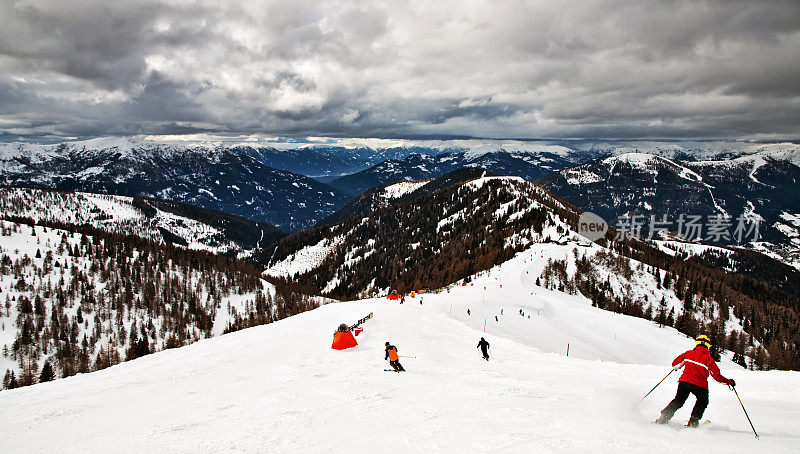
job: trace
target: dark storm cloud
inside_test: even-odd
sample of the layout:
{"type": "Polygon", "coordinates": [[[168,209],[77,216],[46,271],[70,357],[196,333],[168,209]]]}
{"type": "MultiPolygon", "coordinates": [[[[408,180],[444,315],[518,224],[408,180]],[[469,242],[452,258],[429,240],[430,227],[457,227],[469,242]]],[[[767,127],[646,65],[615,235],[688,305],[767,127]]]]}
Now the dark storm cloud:
{"type": "Polygon", "coordinates": [[[196,99],[211,87],[201,82],[193,82],[189,84],[180,83],[165,77],[158,72],[151,72],[143,84],[143,89],[133,97],[131,101],[123,105],[122,112],[128,118],[144,121],[155,122],[186,121],[203,121],[206,117],[206,112],[203,106],[197,103],[196,99]]]}
{"type": "Polygon", "coordinates": [[[229,2],[203,1],[114,1],[0,0],[0,132],[4,136],[50,137],[123,133],[176,134],[203,132],[233,134],[289,134],[390,137],[419,136],[666,138],[797,138],[800,129],[800,1],[631,1],[599,0],[583,2],[522,1],[492,2],[469,0],[436,2],[317,0],[229,2]]]}

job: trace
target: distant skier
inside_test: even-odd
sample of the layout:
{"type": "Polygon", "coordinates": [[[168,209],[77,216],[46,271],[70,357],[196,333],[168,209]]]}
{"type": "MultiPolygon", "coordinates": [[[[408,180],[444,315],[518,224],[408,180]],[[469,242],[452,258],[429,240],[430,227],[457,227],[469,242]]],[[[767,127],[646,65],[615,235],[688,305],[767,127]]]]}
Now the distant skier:
{"type": "Polygon", "coordinates": [[[405,296],[403,296],[405,295],[401,296],[400,303],[401,304],[403,304],[405,300],[405,296]]]}
{"type": "Polygon", "coordinates": [[[490,345],[482,336],[481,339],[478,344],[476,348],[481,348],[482,354],[483,354],[483,358],[488,361],[489,359],[488,348],[489,350],[490,345]]]}
{"type": "Polygon", "coordinates": [[[470,309],[467,309],[467,312],[468,316],[471,315],[470,309]]]}
{"type": "Polygon", "coordinates": [[[684,366],[684,371],[680,378],[676,395],[666,408],[662,410],[661,415],[655,422],[659,424],[666,424],[673,416],[677,410],[683,406],[690,393],[695,395],[696,401],[687,427],[697,427],[709,402],[709,394],[707,377],[711,376],[718,382],[731,386],[735,386],[735,381],[722,376],[716,363],[709,354],[710,340],[706,335],[701,335],[696,338],[696,347],[692,350],[687,351],[680,355],[672,362],[673,368],[677,370],[684,366]]]}
{"type": "Polygon", "coordinates": [[[389,362],[393,369],[397,372],[406,371],[403,367],[399,362],[399,358],[398,353],[396,347],[392,345],[388,342],[385,343],[386,348],[386,352],[385,359],[389,360],[389,362]]]}

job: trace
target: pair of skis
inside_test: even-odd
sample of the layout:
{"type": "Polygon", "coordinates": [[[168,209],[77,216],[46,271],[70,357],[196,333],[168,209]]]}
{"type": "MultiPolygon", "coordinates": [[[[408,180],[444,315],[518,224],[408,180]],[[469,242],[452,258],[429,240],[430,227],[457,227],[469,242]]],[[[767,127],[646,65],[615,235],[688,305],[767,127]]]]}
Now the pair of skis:
{"type": "Polygon", "coordinates": [[[698,426],[694,427],[689,426],[688,424],[689,420],[685,421],[683,425],[679,426],[670,425],[669,423],[664,423],[654,422],[654,424],[656,424],[668,426],[675,429],[676,430],[688,429],[693,428],[701,428],[707,426],[711,424],[711,420],[705,420],[701,422],[700,422],[698,426]]]}

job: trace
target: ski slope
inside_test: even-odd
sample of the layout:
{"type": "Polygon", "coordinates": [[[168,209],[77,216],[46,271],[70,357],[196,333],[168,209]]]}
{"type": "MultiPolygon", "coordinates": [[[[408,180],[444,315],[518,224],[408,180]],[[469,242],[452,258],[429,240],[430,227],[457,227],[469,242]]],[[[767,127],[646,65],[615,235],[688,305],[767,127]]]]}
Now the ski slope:
{"type": "Polygon", "coordinates": [[[675,330],[658,328],[650,322],[594,309],[585,300],[545,290],[532,285],[548,246],[542,244],[467,284],[436,294],[428,293],[400,304],[382,298],[336,303],[271,324],[201,341],[181,349],[167,350],[97,372],[0,393],[0,444],[3,452],[398,452],[798,452],[800,448],[800,376],[793,372],[751,372],[724,361],[722,374],[732,377],[761,438],[756,441],[734,394],[721,384],[711,383],[711,403],[705,415],[713,424],[698,430],[679,429],[676,423],[687,420],[694,398],[676,414],[674,427],[651,424],[675,393],[677,374],[673,374],[639,406],[637,401],[670,370],[669,361],[694,344],[675,330]],[[333,332],[340,323],[352,323],[373,311],[356,348],[343,351],[330,350],[333,332]],[[384,344],[390,340],[399,350],[406,373],[385,372],[384,344]],[[491,343],[490,362],[483,361],[476,345],[482,335],[491,343]]]}

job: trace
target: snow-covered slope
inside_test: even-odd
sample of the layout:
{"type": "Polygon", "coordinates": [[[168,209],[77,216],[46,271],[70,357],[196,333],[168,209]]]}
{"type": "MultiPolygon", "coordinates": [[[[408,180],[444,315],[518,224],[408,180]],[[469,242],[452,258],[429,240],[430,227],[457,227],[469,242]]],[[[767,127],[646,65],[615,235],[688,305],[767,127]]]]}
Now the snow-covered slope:
{"type": "MultiPolygon", "coordinates": [[[[254,276],[257,271],[244,270],[242,262],[180,248],[169,249],[156,243],[133,241],[110,235],[89,235],[57,229],[0,221],[0,349],[0,374],[14,372],[20,384],[37,380],[46,362],[50,363],[58,377],[104,368],[125,358],[192,343],[198,339],[222,334],[233,322],[251,312],[255,301],[261,298],[277,302],[275,286],[254,276]],[[145,348],[132,354],[137,339],[145,342],[145,348]],[[27,368],[27,380],[21,379],[27,368]]],[[[271,322],[277,310],[270,306],[266,311],[271,322]]]]}
{"type": "Polygon", "coordinates": [[[796,428],[800,423],[800,382],[793,372],[749,372],[723,360],[723,374],[732,377],[761,438],[756,441],[734,394],[722,385],[711,383],[711,403],[705,415],[713,424],[700,430],[677,430],[677,423],[687,420],[691,402],[676,414],[675,426],[658,426],[651,423],[674,394],[677,375],[673,374],[640,405],[638,400],[669,371],[669,361],[694,343],[670,328],[660,329],[650,322],[601,311],[580,300],[534,286],[529,279],[542,268],[541,251],[532,249],[467,285],[397,303],[376,299],[332,304],[282,321],[144,357],[99,372],[0,393],[0,437],[7,452],[55,451],[64,452],[331,452],[695,452],[701,445],[704,452],[797,452],[800,444],[796,428]],[[340,351],[330,350],[331,335],[338,324],[353,322],[373,312],[355,349],[340,351]],[[388,340],[397,346],[407,373],[384,372],[383,345],[388,340]],[[481,360],[476,345],[482,335],[491,343],[489,363],[481,360]]]}
{"type": "Polygon", "coordinates": [[[428,183],[428,181],[424,180],[422,181],[408,181],[400,182],[384,187],[381,196],[386,199],[394,199],[399,198],[416,190],[428,183]]]}
{"type": "Polygon", "coordinates": [[[55,223],[62,225],[89,226],[113,233],[133,235],[157,242],[180,244],[193,249],[205,250],[217,253],[245,256],[252,255],[253,251],[285,236],[282,232],[269,224],[252,221],[227,214],[176,203],[134,197],[76,192],[65,192],[26,188],[0,188],[0,217],[29,219],[35,222],[55,223]]]}

